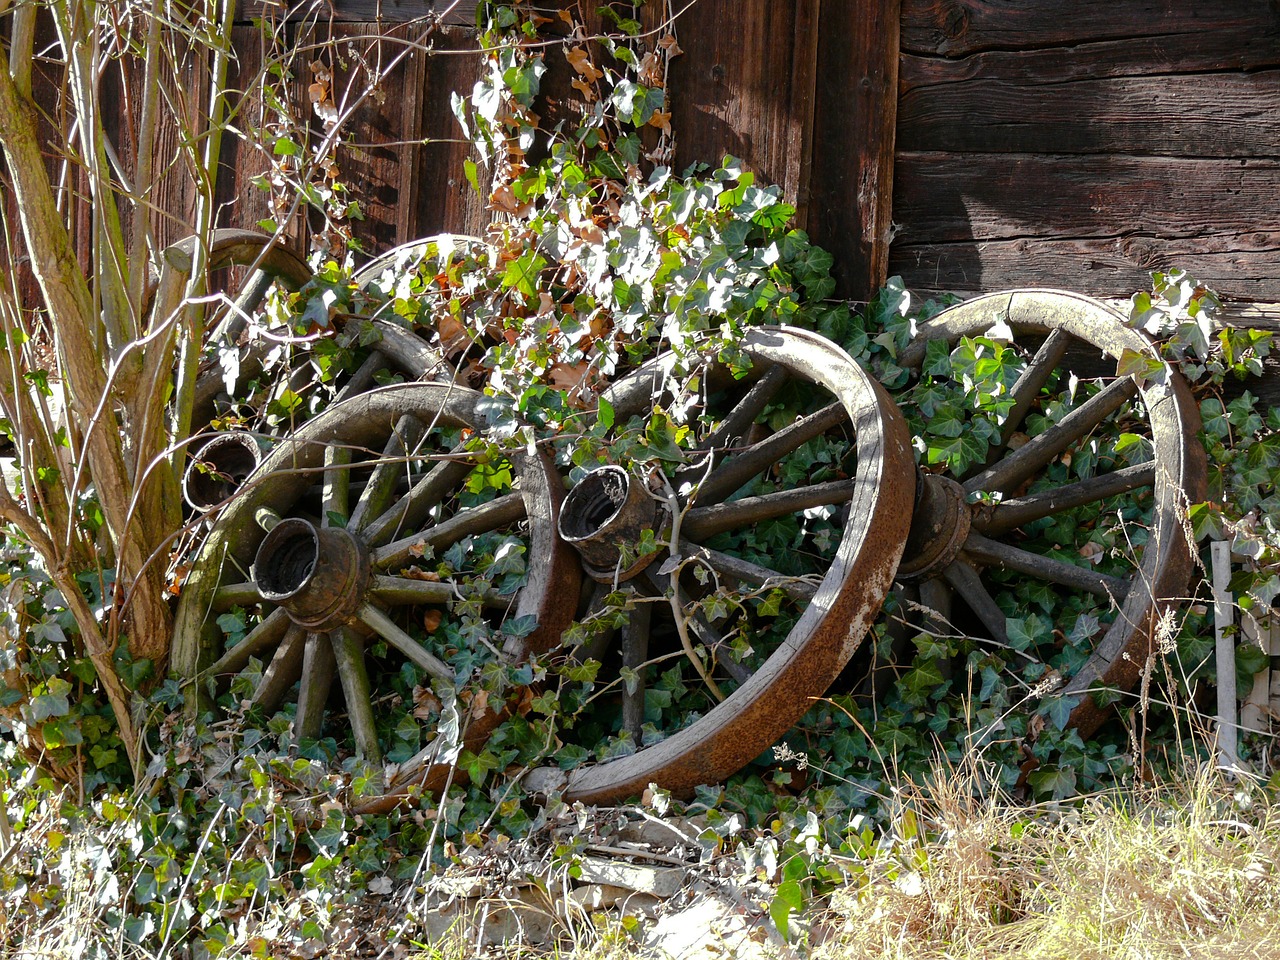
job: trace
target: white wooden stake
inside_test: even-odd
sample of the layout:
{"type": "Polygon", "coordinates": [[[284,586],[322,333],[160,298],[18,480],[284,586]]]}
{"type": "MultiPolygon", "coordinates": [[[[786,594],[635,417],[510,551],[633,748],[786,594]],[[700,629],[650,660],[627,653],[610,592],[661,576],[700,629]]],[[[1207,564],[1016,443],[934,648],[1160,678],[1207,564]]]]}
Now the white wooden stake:
{"type": "Polygon", "coordinates": [[[1244,642],[1257,646],[1267,657],[1266,664],[1254,677],[1252,687],[1240,709],[1240,725],[1243,730],[1262,733],[1270,733],[1268,710],[1270,694],[1270,633],[1269,624],[1260,624],[1251,611],[1241,610],[1241,632],[1244,642]]]}
{"type": "Polygon", "coordinates": [[[1218,762],[1221,767],[1235,768],[1239,765],[1238,752],[1234,637],[1227,633],[1233,622],[1233,609],[1232,598],[1229,592],[1231,547],[1229,541],[1218,541],[1211,544],[1212,579],[1214,596],[1218,717],[1217,724],[1218,762]]]}

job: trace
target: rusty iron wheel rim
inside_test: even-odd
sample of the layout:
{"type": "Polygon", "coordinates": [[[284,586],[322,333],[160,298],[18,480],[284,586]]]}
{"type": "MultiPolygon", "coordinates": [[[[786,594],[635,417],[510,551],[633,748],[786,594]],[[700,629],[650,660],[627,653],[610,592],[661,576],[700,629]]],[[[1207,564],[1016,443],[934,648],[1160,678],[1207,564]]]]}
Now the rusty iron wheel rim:
{"type": "MultiPolygon", "coordinates": [[[[527,582],[492,615],[494,626],[510,617],[535,617],[537,627],[523,638],[507,638],[501,657],[514,665],[557,644],[574,611],[564,598],[578,596],[580,573],[575,556],[556,538],[555,527],[564,485],[548,457],[522,452],[511,457],[517,479],[513,492],[429,521],[424,515],[454,495],[474,465],[454,449],[437,456],[419,472],[412,489],[431,491],[415,499],[386,478],[416,456],[418,439],[436,427],[482,429],[492,425],[493,402],[477,392],[446,384],[414,383],[378,388],[330,407],[279,442],[211,528],[183,588],[176,619],[172,666],[179,679],[198,681],[194,693],[202,694],[203,681],[216,673],[236,674],[254,654],[267,665],[254,696],[279,702],[299,679],[297,736],[317,736],[329,681],[341,687],[360,751],[368,759],[377,759],[376,733],[370,744],[371,704],[359,686],[363,662],[361,633],[378,635],[428,670],[432,655],[405,649],[394,618],[423,604],[446,605],[454,585],[404,577],[415,556],[415,544],[426,541],[440,548],[472,533],[519,528],[527,547],[527,582]],[[352,568],[336,578],[328,600],[297,615],[281,607],[263,615],[255,630],[224,653],[219,647],[218,613],[231,605],[257,604],[263,596],[261,573],[251,568],[255,558],[266,563],[273,551],[260,552],[272,529],[299,539],[318,534],[329,524],[290,516],[295,512],[314,512],[314,502],[302,506],[303,496],[320,497],[321,514],[350,514],[338,559],[352,568]],[[342,490],[363,456],[366,469],[363,491],[344,500],[342,490]],[[304,493],[323,479],[323,492],[304,493]],[[323,651],[325,637],[338,662],[323,651]]],[[[411,795],[439,790],[454,768],[427,747],[398,768],[382,790],[359,800],[360,810],[386,809],[411,795]]],[[[501,703],[486,710],[469,710],[461,746],[478,750],[501,719],[501,703]]],[[[302,595],[310,584],[310,567],[295,576],[285,567],[269,585],[277,599],[302,595]]]]}
{"type": "MultiPolygon", "coordinates": [[[[959,557],[935,582],[968,599],[981,621],[984,588],[976,574],[985,567],[1031,563],[997,538],[1016,532],[1020,524],[1085,503],[1095,502],[1128,490],[1154,487],[1155,496],[1149,541],[1127,587],[1112,624],[1077,673],[1068,679],[1060,694],[1079,698],[1068,720],[1086,738],[1103,723],[1110,713],[1088,693],[1100,689],[1124,693],[1133,689],[1158,645],[1161,622],[1187,593],[1194,570],[1194,546],[1187,533],[1186,508],[1206,495],[1206,457],[1197,435],[1200,424],[1197,406],[1183,378],[1165,363],[1164,381],[1139,384],[1130,377],[1114,379],[1107,390],[1142,398],[1155,459],[1147,473],[1129,466],[1133,483],[1122,470],[1073,485],[1086,500],[1066,504],[1067,493],[1050,492],[1059,500],[1055,510],[1049,498],[1014,498],[989,512],[974,510],[972,531],[966,535],[959,557]]],[[[1004,429],[1005,442],[1043,385],[1076,343],[1091,347],[1116,363],[1127,350],[1159,360],[1159,353],[1146,338],[1126,324],[1123,316],[1102,302],[1071,292],[1042,289],[1018,289],[985,295],[950,308],[920,325],[916,337],[899,358],[900,365],[919,371],[929,340],[958,341],[961,337],[982,335],[1001,322],[1016,332],[1045,337],[1021,382],[1013,387],[1017,411],[1004,429]]],[[[1022,458],[1025,447],[1010,453],[1003,442],[996,450],[1000,458],[963,482],[968,493],[1026,483],[1026,470],[1047,467],[1060,454],[1056,443],[1044,443],[1022,458]]],[[[1091,430],[1108,418],[1111,403],[1094,397],[1077,405],[1079,429],[1091,430]]],[[[1053,571],[1062,584],[1076,576],[1065,570],[1053,571]]],[[[1003,628],[987,621],[992,632],[1003,628]]]]}
{"type": "MultiPolygon", "coordinates": [[[[856,472],[843,495],[850,505],[840,542],[822,580],[796,624],[779,646],[727,697],[687,727],[628,756],[577,768],[564,775],[549,768],[535,771],[528,781],[531,789],[563,790],[564,798],[598,804],[641,794],[651,782],[686,796],[699,784],[718,782],[738,771],[792,727],[824,692],[850,658],[879,613],[905,542],[914,492],[914,461],[905,423],[889,396],[840,348],[812,332],[783,327],[749,329],[740,345],[755,362],[772,369],[758,380],[797,378],[825,389],[835,396],[836,417],[825,422],[851,427],[856,448],[856,472]]],[[[606,391],[619,422],[648,409],[670,359],[660,357],[617,382],[606,391]]],[[[714,477],[731,475],[735,459],[749,465],[755,446],[728,457],[703,483],[708,492],[715,488],[714,477]]],[[[748,481],[732,481],[715,499],[725,499],[748,481]]],[[[697,529],[692,509],[685,517],[686,529],[697,529]]],[[[705,523],[717,506],[706,506],[699,522],[705,523]]],[[[762,442],[766,443],[786,433],[782,430],[762,442]]],[[[682,544],[697,541],[691,534],[682,544]]]]}

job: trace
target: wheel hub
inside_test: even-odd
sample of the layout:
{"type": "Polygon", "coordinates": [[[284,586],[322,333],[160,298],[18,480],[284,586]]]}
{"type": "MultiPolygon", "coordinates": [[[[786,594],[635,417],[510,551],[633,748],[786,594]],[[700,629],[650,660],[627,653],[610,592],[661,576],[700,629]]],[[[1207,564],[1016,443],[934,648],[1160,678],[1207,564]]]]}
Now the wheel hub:
{"type": "Polygon", "coordinates": [[[658,503],[649,494],[644,483],[619,467],[610,465],[594,469],[566,496],[558,522],[559,535],[580,553],[586,572],[598,582],[624,582],[636,576],[658,558],[656,552],[636,558],[634,547],[639,542],[643,531],[656,529],[658,522],[658,503]]]}
{"type": "Polygon", "coordinates": [[[253,565],[255,583],[264,599],[277,603],[286,610],[293,621],[312,630],[323,631],[342,626],[351,620],[363,601],[370,577],[369,554],[360,541],[344,529],[317,526],[306,520],[291,517],[276,524],[259,547],[253,565]]]}
{"type": "Polygon", "coordinates": [[[188,504],[198,511],[206,512],[222,504],[233,495],[259,464],[261,456],[257,441],[248,432],[236,431],[218,435],[204,445],[188,467],[183,480],[183,495],[188,504]]]}
{"type": "Polygon", "coordinates": [[[917,500],[902,560],[897,570],[897,579],[909,582],[923,581],[935,577],[956,558],[969,534],[971,521],[971,509],[967,503],[964,488],[954,480],[934,474],[922,473],[917,476],[917,500]]]}

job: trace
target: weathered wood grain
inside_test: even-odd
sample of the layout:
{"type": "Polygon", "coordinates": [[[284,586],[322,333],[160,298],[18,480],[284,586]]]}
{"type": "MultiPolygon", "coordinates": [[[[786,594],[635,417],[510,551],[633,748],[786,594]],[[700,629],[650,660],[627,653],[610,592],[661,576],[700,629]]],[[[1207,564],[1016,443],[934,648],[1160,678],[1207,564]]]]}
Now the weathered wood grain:
{"type": "Polygon", "coordinates": [[[814,240],[833,253],[839,294],[865,300],[886,280],[892,220],[899,28],[899,0],[885,0],[879,4],[823,3],[820,14],[808,229],[814,240]]]}
{"type": "Polygon", "coordinates": [[[240,4],[239,15],[246,22],[259,17],[328,21],[339,23],[404,22],[439,15],[444,23],[475,26],[476,0],[324,0],[318,3],[313,0],[246,0],[240,4]]]}
{"type": "MultiPolygon", "coordinates": [[[[903,89],[898,108],[898,149],[915,151],[1093,153],[1151,154],[1190,157],[1280,157],[1280,68],[1245,74],[1214,73],[1186,76],[1126,77],[1035,83],[1019,80],[974,78],[903,89]]],[[[1279,46],[1272,51],[1273,60],[1280,60],[1279,46]]],[[[1044,80],[1058,79],[1046,71],[1044,80]]]]}
{"type": "Polygon", "coordinates": [[[907,52],[959,57],[987,50],[1015,50],[1055,46],[1074,46],[1101,41],[1164,37],[1176,41],[1228,30],[1272,31],[1280,21],[1280,7],[1272,0],[1219,0],[1210,4],[1199,0],[1079,0],[1066,6],[1059,0],[902,0],[902,47],[907,52]]]}
{"type": "Polygon", "coordinates": [[[1179,267],[1206,281],[1223,295],[1239,300],[1280,302],[1280,231],[1262,235],[1263,243],[1245,243],[1238,234],[1214,238],[1212,243],[1196,238],[1169,239],[1140,234],[1109,238],[1017,239],[893,245],[889,272],[902,276],[908,288],[924,293],[988,291],[1021,286],[1048,286],[1070,289],[1097,296],[1121,296],[1149,286],[1149,272],[1179,267]]]}
{"type": "Polygon", "coordinates": [[[342,179],[360,205],[363,219],[348,221],[353,235],[368,254],[375,255],[409,239],[415,226],[410,215],[416,200],[422,120],[422,96],[425,53],[403,44],[407,30],[374,23],[333,23],[330,28],[334,54],[333,98],[340,112],[349,115],[341,143],[335,153],[342,179]]]}
{"type": "Polygon", "coordinates": [[[909,244],[1021,238],[1112,237],[1122,233],[1149,234],[1160,239],[1190,239],[1217,236],[1239,237],[1241,244],[1254,246],[1253,236],[1265,237],[1280,221],[1280,159],[1198,159],[1116,156],[1063,156],[1047,154],[962,154],[902,151],[898,153],[894,207],[899,242],[909,244]]]}
{"type": "Polygon", "coordinates": [[[1166,76],[1253,70],[1275,66],[1280,45],[1280,21],[1237,27],[1215,27],[1198,34],[1141,36],[1127,39],[1020,50],[998,50],[976,53],[958,59],[902,52],[900,67],[900,89],[905,92],[917,87],[974,80],[1024,81],[1031,84],[1054,84],[1073,79],[1097,79],[1120,76],[1166,76]]]}
{"type": "MultiPolygon", "coordinates": [[[[272,39],[254,27],[233,27],[233,47],[237,54],[229,68],[228,83],[234,92],[229,98],[229,118],[234,130],[223,137],[216,191],[217,226],[254,229],[258,222],[272,217],[270,193],[254,185],[254,180],[271,169],[270,139],[264,132],[270,119],[266,111],[263,94],[264,64],[282,52],[272,39]]],[[[299,217],[289,226],[288,235],[295,249],[305,250],[305,217],[299,217]]],[[[292,34],[292,28],[282,27],[281,46],[288,43],[292,34]]]]}
{"type": "MultiPolygon", "coordinates": [[[[450,105],[450,93],[469,95],[484,66],[483,54],[477,51],[474,32],[449,26],[435,36],[436,55],[427,57],[423,65],[423,91],[421,97],[421,128],[424,139],[419,151],[418,189],[408,227],[409,239],[444,232],[481,235],[492,219],[486,199],[477,195],[465,178],[464,160],[479,161],[468,141],[464,140],[450,105]]],[[[481,166],[478,176],[482,190],[488,180],[486,172],[481,166]]]]}
{"type": "Polygon", "coordinates": [[[675,169],[697,162],[718,165],[726,154],[736,157],[764,183],[786,184],[790,148],[797,138],[790,113],[797,5],[776,3],[771,0],[699,0],[677,22],[677,37],[684,54],[671,62],[668,91],[672,114],[671,123],[676,132],[675,169]]]}

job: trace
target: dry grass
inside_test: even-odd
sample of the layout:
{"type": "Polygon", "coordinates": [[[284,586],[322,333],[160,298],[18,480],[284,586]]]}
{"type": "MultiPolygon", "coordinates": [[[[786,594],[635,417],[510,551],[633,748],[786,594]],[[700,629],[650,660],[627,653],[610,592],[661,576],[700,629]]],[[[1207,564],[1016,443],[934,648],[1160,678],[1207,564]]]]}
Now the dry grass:
{"type": "Polygon", "coordinates": [[[837,933],[817,951],[823,958],[1013,958],[1037,960],[1092,958],[1280,958],[1280,809],[1257,788],[1229,784],[1214,770],[1204,770],[1173,786],[1096,797],[1073,809],[1036,811],[972,799],[955,783],[909,802],[937,839],[901,845],[869,869],[870,879],[862,889],[842,891],[833,902],[837,933]]]}
{"type": "MultiPolygon", "coordinates": [[[[962,775],[939,776],[933,786],[905,791],[895,837],[847,865],[862,878],[839,892],[808,927],[816,945],[795,952],[819,960],[870,958],[893,960],[1165,960],[1169,958],[1280,958],[1280,805],[1260,787],[1230,782],[1214,769],[1201,769],[1172,784],[1107,793],[1070,806],[1034,808],[972,796],[962,775]]],[[[173,956],[174,941],[153,930],[134,948],[107,920],[102,906],[129,897],[131,876],[101,861],[100,843],[128,823],[119,820],[95,838],[92,830],[66,838],[66,867],[58,873],[63,903],[55,912],[12,908],[14,890],[0,906],[0,939],[12,957],[84,957],[86,945],[97,946],[100,955],[148,958],[173,956]]],[[[508,956],[548,955],[566,960],[627,960],[644,955],[622,928],[589,924],[563,943],[512,944],[493,953],[508,956]]],[[[385,956],[455,960],[477,956],[476,941],[458,928],[431,949],[390,950],[385,956]]],[[[290,912],[288,901],[262,912],[256,935],[246,934],[222,956],[250,956],[258,935],[267,936],[270,914],[290,912]]],[[[49,831],[35,826],[17,842],[48,843],[49,831]]]]}

